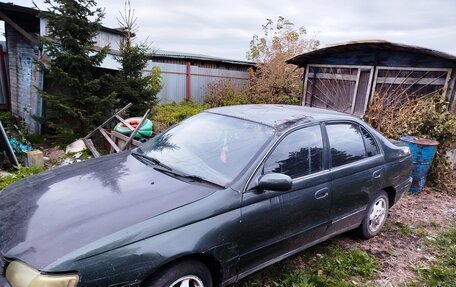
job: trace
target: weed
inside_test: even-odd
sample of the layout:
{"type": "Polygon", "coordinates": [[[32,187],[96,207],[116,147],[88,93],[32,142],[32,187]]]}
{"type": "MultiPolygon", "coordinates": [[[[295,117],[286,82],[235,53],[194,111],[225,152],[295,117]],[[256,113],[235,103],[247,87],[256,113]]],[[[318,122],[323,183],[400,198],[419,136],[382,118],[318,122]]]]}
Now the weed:
{"type": "Polygon", "coordinates": [[[408,236],[412,235],[412,228],[408,225],[404,223],[400,222],[396,222],[396,224],[399,229],[399,233],[403,236],[408,236]]]}
{"type": "Polygon", "coordinates": [[[20,166],[16,168],[16,170],[9,175],[0,179],[0,190],[4,189],[4,188],[13,183],[20,180],[30,176],[36,174],[45,170],[45,168],[29,168],[20,166]]]}
{"type": "Polygon", "coordinates": [[[255,286],[272,286],[295,287],[317,287],[321,286],[336,287],[341,287],[358,286],[360,282],[373,278],[378,265],[377,261],[366,252],[358,248],[354,248],[347,250],[337,247],[329,245],[325,245],[312,248],[297,256],[293,260],[289,260],[271,267],[260,273],[248,280],[240,282],[236,286],[240,287],[255,286]]]}
{"type": "Polygon", "coordinates": [[[431,262],[429,266],[424,267],[422,266],[415,269],[418,274],[418,279],[416,282],[412,282],[412,286],[425,286],[448,287],[452,287],[456,286],[456,226],[453,226],[450,230],[440,234],[438,237],[431,241],[437,250],[437,259],[431,262]]]}
{"type": "Polygon", "coordinates": [[[431,221],[430,223],[431,227],[433,227],[435,229],[439,228],[441,225],[438,223],[434,221],[431,221]]]}

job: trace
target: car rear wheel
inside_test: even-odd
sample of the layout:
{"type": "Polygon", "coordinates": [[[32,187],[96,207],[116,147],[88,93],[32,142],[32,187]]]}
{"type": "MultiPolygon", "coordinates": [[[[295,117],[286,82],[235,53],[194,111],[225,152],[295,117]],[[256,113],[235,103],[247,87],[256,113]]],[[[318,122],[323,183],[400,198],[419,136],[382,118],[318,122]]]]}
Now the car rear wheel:
{"type": "Polygon", "coordinates": [[[385,191],[380,191],[371,203],[363,220],[358,230],[361,237],[365,239],[371,238],[377,235],[381,230],[385,224],[388,213],[389,203],[388,196],[385,191]]]}
{"type": "Polygon", "coordinates": [[[212,277],[210,271],[206,265],[199,261],[193,260],[186,260],[171,265],[163,269],[153,276],[150,280],[146,281],[143,286],[148,287],[212,287],[212,277]]]}

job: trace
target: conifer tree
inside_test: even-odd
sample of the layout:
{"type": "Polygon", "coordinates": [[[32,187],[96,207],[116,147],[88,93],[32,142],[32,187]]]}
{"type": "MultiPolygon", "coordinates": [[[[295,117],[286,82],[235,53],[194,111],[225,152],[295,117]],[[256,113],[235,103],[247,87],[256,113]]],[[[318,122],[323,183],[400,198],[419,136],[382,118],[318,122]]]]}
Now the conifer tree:
{"type": "Polygon", "coordinates": [[[122,107],[129,103],[133,104],[129,110],[129,114],[135,116],[142,116],[146,110],[157,103],[158,101],[156,96],[161,88],[161,82],[160,69],[157,67],[153,67],[148,75],[144,75],[143,72],[152,53],[149,45],[145,42],[139,42],[136,38],[136,34],[138,30],[137,20],[131,7],[131,2],[126,0],[124,12],[120,14],[118,21],[123,29],[125,35],[120,45],[120,56],[116,59],[121,65],[120,71],[113,77],[112,84],[112,89],[118,102],[118,106],[122,107]]]}
{"type": "Polygon", "coordinates": [[[96,6],[95,0],[45,0],[44,2],[49,8],[39,14],[39,18],[47,18],[47,35],[40,38],[47,63],[39,63],[45,74],[45,90],[39,91],[45,103],[45,115],[37,120],[44,124],[48,131],[63,136],[69,140],[82,135],[108,117],[114,104],[112,98],[101,92],[103,84],[103,77],[97,76],[96,70],[106,56],[109,46],[95,49],[96,37],[102,26],[101,22],[104,16],[104,11],[96,6]]]}

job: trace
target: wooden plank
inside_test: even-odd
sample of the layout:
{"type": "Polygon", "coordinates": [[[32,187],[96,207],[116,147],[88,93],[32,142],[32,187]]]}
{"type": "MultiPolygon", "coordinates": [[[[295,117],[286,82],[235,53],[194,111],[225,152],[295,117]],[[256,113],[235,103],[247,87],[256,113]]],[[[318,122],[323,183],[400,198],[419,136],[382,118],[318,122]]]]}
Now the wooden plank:
{"type": "Polygon", "coordinates": [[[409,67],[397,67],[391,66],[393,67],[385,66],[378,66],[377,69],[382,70],[396,70],[415,71],[440,71],[444,72],[444,71],[448,72],[451,71],[451,68],[427,68],[409,67]]]}
{"type": "Polygon", "coordinates": [[[313,74],[308,77],[312,78],[316,78],[332,80],[336,80],[349,81],[356,82],[357,80],[357,75],[339,74],[321,73],[316,73],[315,76],[313,74]]]}
{"type": "Polygon", "coordinates": [[[101,133],[114,149],[116,152],[120,152],[121,150],[117,145],[110,137],[107,133],[105,129],[103,128],[99,128],[100,133],[101,133]]]}
{"type": "Polygon", "coordinates": [[[307,102],[307,85],[309,69],[309,66],[307,66],[304,70],[303,85],[303,89],[301,97],[301,101],[300,105],[303,106],[305,106],[307,102]]]}
{"type": "MultiPolygon", "coordinates": [[[[442,95],[446,96],[450,82],[452,74],[452,71],[449,71],[447,74],[447,76],[444,82],[444,86],[443,88],[442,95]]],[[[448,97],[447,97],[448,99],[450,98],[448,97]]]]}
{"type": "MultiPolygon", "coordinates": [[[[120,139],[126,142],[128,141],[129,137],[122,134],[116,131],[112,130],[111,133],[111,135],[112,137],[120,139]]],[[[133,139],[131,143],[131,145],[135,146],[139,146],[141,143],[140,141],[133,139]]]]}
{"type": "Polygon", "coordinates": [[[371,67],[370,72],[368,87],[366,93],[366,97],[364,105],[364,109],[363,113],[364,115],[367,109],[368,104],[370,101],[369,96],[371,93],[372,85],[372,81],[374,76],[374,72],[375,68],[373,67],[371,67]]]}
{"type": "Polygon", "coordinates": [[[445,95],[449,101],[449,105],[448,109],[453,113],[456,113],[456,86],[456,69],[452,71],[452,73],[448,88],[445,95]]]}
{"type": "Polygon", "coordinates": [[[307,66],[314,67],[331,68],[339,68],[354,69],[358,68],[359,69],[363,69],[363,68],[367,69],[371,68],[371,66],[359,65],[343,65],[333,64],[335,65],[329,64],[310,64],[307,66]]]}
{"type": "Polygon", "coordinates": [[[357,96],[357,95],[359,84],[361,72],[361,69],[358,69],[357,77],[355,85],[354,93],[352,103],[351,110],[351,114],[355,113],[354,112],[357,96]]]}
{"type": "Polygon", "coordinates": [[[369,103],[371,103],[373,100],[376,90],[377,82],[378,72],[379,70],[377,66],[375,69],[373,82],[371,96],[369,103]]]}
{"type": "Polygon", "coordinates": [[[378,77],[377,79],[377,83],[382,84],[413,85],[411,84],[422,85],[431,85],[444,86],[447,81],[445,79],[439,78],[411,78],[397,77],[399,78],[391,77],[378,77]]]}
{"type": "Polygon", "coordinates": [[[123,149],[122,150],[128,149],[137,132],[138,132],[144,121],[146,119],[150,112],[150,109],[148,109],[142,118],[140,122],[136,128],[135,129],[130,136],[123,149]]]}
{"type": "Polygon", "coordinates": [[[6,22],[13,28],[28,40],[33,44],[37,46],[40,46],[40,44],[38,40],[33,36],[31,35],[16,23],[2,12],[1,10],[0,12],[0,18],[1,18],[6,22]]]}
{"type": "Polygon", "coordinates": [[[116,113],[115,117],[121,122],[129,129],[132,131],[135,129],[128,123],[128,122],[118,115],[116,113]]]}
{"type": "Polygon", "coordinates": [[[100,155],[99,153],[94,146],[92,140],[87,138],[83,138],[83,140],[88,149],[91,151],[92,155],[96,158],[100,157],[100,155]]]}
{"type": "Polygon", "coordinates": [[[133,103],[130,103],[128,104],[117,112],[107,120],[104,122],[99,126],[87,135],[86,135],[85,139],[89,139],[99,128],[103,127],[108,123],[115,118],[116,118],[116,115],[119,115],[129,108],[132,104],[133,103]]]}

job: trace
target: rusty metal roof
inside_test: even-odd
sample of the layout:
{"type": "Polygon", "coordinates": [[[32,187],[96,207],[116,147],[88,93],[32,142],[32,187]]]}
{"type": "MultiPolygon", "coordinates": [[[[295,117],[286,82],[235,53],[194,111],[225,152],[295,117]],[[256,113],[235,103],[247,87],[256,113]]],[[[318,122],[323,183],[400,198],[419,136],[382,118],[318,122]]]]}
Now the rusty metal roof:
{"type": "MultiPolygon", "coordinates": [[[[287,63],[294,64],[300,66],[304,66],[308,64],[317,64],[337,55],[342,55],[346,54],[345,58],[347,62],[352,62],[346,64],[354,64],[353,62],[359,61],[359,64],[371,64],[373,65],[382,64],[385,52],[391,55],[401,55],[402,57],[407,54],[413,54],[417,56],[421,55],[428,58],[430,62],[433,59],[437,59],[441,62],[446,62],[450,65],[456,67],[456,56],[439,51],[422,47],[403,44],[390,42],[383,40],[366,40],[362,41],[354,41],[332,45],[296,56],[288,60],[287,63]],[[358,54],[357,59],[348,59],[348,55],[352,56],[358,54]],[[380,57],[376,56],[380,53],[384,53],[380,57]]],[[[343,63],[343,59],[338,58],[338,61],[343,63]]]]}
{"type": "Polygon", "coordinates": [[[222,63],[239,65],[251,67],[255,65],[255,62],[247,61],[236,60],[219,57],[204,55],[200,54],[188,53],[183,52],[169,51],[159,49],[152,54],[152,58],[168,58],[179,59],[198,60],[210,62],[218,62],[222,63]]]}

